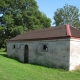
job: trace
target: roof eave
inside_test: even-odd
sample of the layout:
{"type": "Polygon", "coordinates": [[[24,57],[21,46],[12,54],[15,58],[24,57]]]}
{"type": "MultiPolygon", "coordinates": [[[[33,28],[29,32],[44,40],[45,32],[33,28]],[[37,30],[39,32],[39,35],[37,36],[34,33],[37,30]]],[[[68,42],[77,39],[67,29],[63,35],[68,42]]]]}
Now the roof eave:
{"type": "Polygon", "coordinates": [[[23,39],[19,40],[21,39],[17,40],[19,39],[15,40],[9,40],[6,42],[13,41],[37,41],[42,40],[46,40],[59,39],[63,39],[70,38],[70,36],[62,36],[60,37],[53,37],[47,38],[43,38],[31,39],[23,39]]]}

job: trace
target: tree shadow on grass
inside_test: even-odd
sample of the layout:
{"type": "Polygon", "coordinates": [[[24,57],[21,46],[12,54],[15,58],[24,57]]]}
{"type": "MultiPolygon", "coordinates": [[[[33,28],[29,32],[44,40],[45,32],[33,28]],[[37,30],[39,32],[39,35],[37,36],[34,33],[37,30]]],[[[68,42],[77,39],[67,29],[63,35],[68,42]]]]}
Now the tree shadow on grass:
{"type": "Polygon", "coordinates": [[[0,52],[7,52],[6,48],[2,48],[1,50],[0,48],[0,52]]]}
{"type": "Polygon", "coordinates": [[[4,54],[0,54],[0,56],[2,56],[6,58],[14,60],[18,62],[22,63],[24,63],[20,61],[16,58],[6,56],[8,55],[6,54],[2,53],[4,54]]]}
{"type": "Polygon", "coordinates": [[[10,57],[6,56],[8,55],[3,53],[1,54],[0,55],[1,56],[2,56],[6,58],[13,59],[15,58],[10,57]]]}
{"type": "Polygon", "coordinates": [[[1,56],[6,57],[7,57],[8,59],[7,54],[3,54],[5,53],[1,54],[0,53],[1,56]]]}

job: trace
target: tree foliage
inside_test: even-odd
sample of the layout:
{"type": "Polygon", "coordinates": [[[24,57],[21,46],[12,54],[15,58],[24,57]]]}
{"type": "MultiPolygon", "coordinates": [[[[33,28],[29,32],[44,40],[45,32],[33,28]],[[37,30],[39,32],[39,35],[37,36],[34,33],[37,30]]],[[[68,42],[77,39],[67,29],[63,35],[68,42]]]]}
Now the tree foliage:
{"type": "MultiPolygon", "coordinates": [[[[0,26],[1,24],[0,29],[4,29],[2,30],[0,30],[1,33],[3,33],[3,31],[6,33],[2,34],[5,36],[4,42],[7,38],[8,39],[17,35],[25,32],[26,31],[38,29],[46,27],[50,27],[51,20],[48,18],[47,17],[47,16],[38,10],[38,8],[37,4],[35,0],[0,0],[0,15],[2,14],[2,16],[0,16],[0,26]]],[[[1,35],[0,37],[2,38],[1,35]]]]}
{"type": "Polygon", "coordinates": [[[80,22],[79,17],[80,17],[79,10],[76,6],[71,6],[73,5],[64,4],[66,5],[62,7],[64,8],[57,9],[55,12],[53,17],[55,21],[54,24],[57,26],[65,24],[69,24],[73,26],[78,27],[80,26],[80,22]]]}

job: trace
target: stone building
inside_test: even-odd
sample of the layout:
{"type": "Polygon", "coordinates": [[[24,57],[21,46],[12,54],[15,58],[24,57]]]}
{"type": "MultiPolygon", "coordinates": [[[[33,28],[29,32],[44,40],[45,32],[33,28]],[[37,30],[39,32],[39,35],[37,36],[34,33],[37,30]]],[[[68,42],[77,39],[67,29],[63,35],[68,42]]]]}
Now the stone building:
{"type": "Polygon", "coordinates": [[[73,70],[80,69],[80,30],[77,29],[67,24],[68,25],[64,25],[50,28],[45,28],[41,30],[36,30],[30,31],[25,33],[12,38],[7,41],[7,56],[10,57],[17,58],[19,61],[29,63],[33,63],[43,65],[49,67],[54,67],[61,68],[61,67],[66,69],[70,71],[71,70],[73,70]]]}

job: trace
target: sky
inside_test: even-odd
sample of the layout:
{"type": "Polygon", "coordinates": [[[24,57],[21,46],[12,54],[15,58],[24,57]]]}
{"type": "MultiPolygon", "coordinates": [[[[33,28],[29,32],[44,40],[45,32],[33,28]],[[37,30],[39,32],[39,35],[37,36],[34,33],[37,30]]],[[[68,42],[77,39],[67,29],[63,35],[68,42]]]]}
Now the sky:
{"type": "Polygon", "coordinates": [[[46,14],[46,16],[50,18],[52,21],[51,26],[54,21],[53,19],[54,13],[58,8],[64,8],[62,7],[66,4],[70,5],[75,6],[80,10],[80,0],[34,0],[36,1],[40,11],[46,14]]]}

